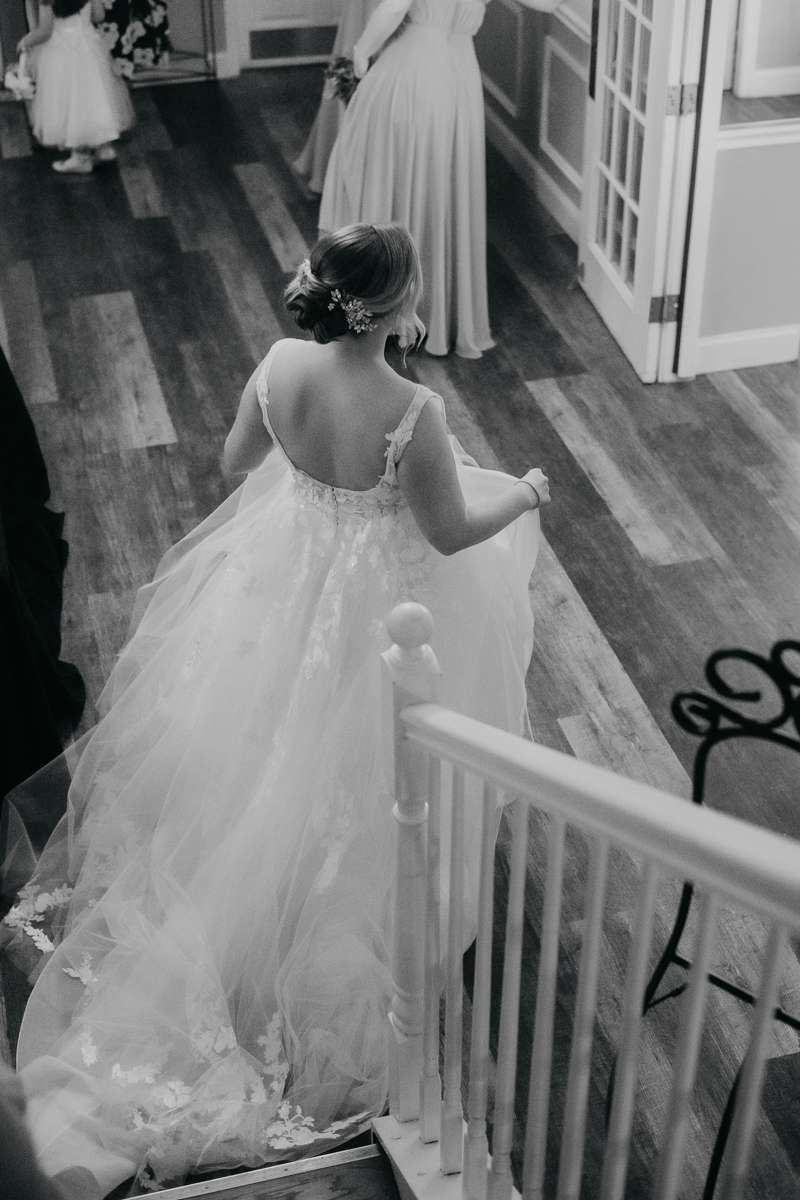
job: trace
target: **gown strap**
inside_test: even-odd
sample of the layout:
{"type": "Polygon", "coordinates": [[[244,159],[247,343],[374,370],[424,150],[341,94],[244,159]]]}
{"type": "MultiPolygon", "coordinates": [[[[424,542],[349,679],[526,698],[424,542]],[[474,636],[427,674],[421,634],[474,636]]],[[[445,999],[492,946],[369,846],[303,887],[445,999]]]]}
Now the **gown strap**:
{"type": "Polygon", "coordinates": [[[400,423],[392,433],[385,435],[389,445],[386,452],[387,462],[387,477],[394,473],[406,447],[412,439],[415,426],[420,413],[427,402],[432,400],[436,404],[445,422],[446,418],[444,402],[441,396],[422,385],[417,385],[414,396],[400,423]]]}
{"type": "Polygon", "coordinates": [[[270,435],[274,440],[274,434],[268,416],[269,392],[268,382],[270,370],[278,349],[291,339],[285,338],[275,342],[263,360],[256,382],[256,396],[262,415],[264,423],[270,435]]]}

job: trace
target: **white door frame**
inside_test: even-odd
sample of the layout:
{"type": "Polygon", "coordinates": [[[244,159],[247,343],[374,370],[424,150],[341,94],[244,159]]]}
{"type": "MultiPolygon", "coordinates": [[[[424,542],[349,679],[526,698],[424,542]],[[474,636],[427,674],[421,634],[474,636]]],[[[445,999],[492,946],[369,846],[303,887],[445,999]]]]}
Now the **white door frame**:
{"type": "Polygon", "coordinates": [[[223,0],[223,10],[225,25],[226,47],[225,51],[217,54],[218,64],[217,73],[220,78],[231,78],[239,75],[241,71],[241,56],[240,52],[241,38],[241,6],[239,0],[223,0]]]}
{"type": "MultiPolygon", "coordinates": [[[[647,382],[658,378],[661,325],[650,320],[652,297],[665,295],[673,181],[673,166],[678,146],[678,117],[667,115],[667,89],[680,84],[683,65],[687,5],[694,0],[655,0],[653,11],[648,80],[635,267],[631,286],[623,280],[624,263],[617,271],[596,242],[602,171],[599,166],[604,117],[604,69],[607,61],[609,8],[618,2],[626,9],[626,0],[601,0],[598,34],[595,99],[588,99],[583,202],[579,253],[583,274],[582,285],[642,379],[647,382]]],[[[616,125],[609,157],[614,161],[617,136],[616,125]]]]}
{"type": "Polygon", "coordinates": [[[678,351],[677,374],[679,378],[693,378],[697,373],[699,336],[709,238],[725,67],[725,51],[730,20],[735,19],[734,8],[735,0],[711,0],[712,5],[708,33],[708,45],[700,122],[693,202],[687,239],[686,260],[678,351]]]}
{"type": "Polygon", "coordinates": [[[762,24],[762,16],[771,0],[740,0],[733,86],[734,95],[744,98],[794,94],[800,93],[800,62],[781,67],[758,67],[758,49],[762,24]]]}

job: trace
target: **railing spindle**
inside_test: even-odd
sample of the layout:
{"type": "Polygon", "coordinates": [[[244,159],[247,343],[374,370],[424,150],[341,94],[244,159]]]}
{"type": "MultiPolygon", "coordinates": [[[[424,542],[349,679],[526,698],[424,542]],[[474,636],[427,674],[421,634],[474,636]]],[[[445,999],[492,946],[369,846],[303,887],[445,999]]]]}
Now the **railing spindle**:
{"type": "Polygon", "coordinates": [[[781,977],[787,933],[782,925],[773,923],[770,928],[764,959],[761,985],[756,1005],[751,1042],[748,1048],[737,1099],[732,1127],[717,1194],[727,1200],[740,1200],[746,1183],[762,1092],[771,1035],[773,1018],[781,977]]]}
{"type": "Polygon", "coordinates": [[[423,1072],[420,1079],[420,1137],[424,1144],[439,1141],[442,1095],[442,1086],[439,1068],[440,1024],[439,1015],[441,990],[440,969],[440,918],[441,896],[440,845],[440,815],[441,761],[438,756],[431,754],[429,768],[429,807],[427,857],[426,937],[425,954],[425,985],[423,1043],[423,1072]]]}
{"type": "Polygon", "coordinates": [[[473,995],[469,1089],[469,1123],[464,1145],[464,1167],[463,1194],[465,1200],[485,1200],[488,1180],[488,1143],[486,1127],[490,1049],[491,972],[493,921],[494,858],[496,836],[496,789],[485,782],[483,790],[483,816],[478,918],[473,995]]]}
{"type": "Polygon", "coordinates": [[[541,1200],[544,1179],[552,1060],[564,859],[565,825],[563,818],[551,814],[549,819],[547,869],[538,973],[534,1033],[529,1086],[524,1162],[523,1197],[527,1200],[541,1200]]]}
{"type": "Polygon", "coordinates": [[[442,1104],[440,1155],[442,1173],[446,1175],[460,1172],[462,1168],[463,1108],[461,1095],[462,1063],[463,976],[464,842],[464,773],[462,768],[454,766],[453,773],[451,815],[451,843],[448,936],[448,956],[445,1023],[444,1078],[444,1096],[442,1104]]]}
{"type": "Polygon", "coordinates": [[[633,936],[626,978],[620,1039],[614,1083],[614,1090],[603,1171],[601,1200],[622,1200],[625,1188],[638,1068],[638,1054],[642,1022],[642,1000],[647,976],[658,873],[655,863],[647,859],[637,895],[633,936]]]}
{"type": "Polygon", "coordinates": [[[557,1200],[579,1200],[581,1185],[598,979],[608,861],[608,842],[598,838],[591,845],[585,906],[584,932],[578,978],[573,1034],[571,1044],[562,1133],[557,1200]]]}
{"type": "Polygon", "coordinates": [[[708,977],[714,944],[718,903],[716,895],[705,891],[701,898],[699,921],[688,988],[685,996],[668,1113],[666,1121],[664,1141],[659,1156],[655,1193],[657,1200],[676,1200],[680,1187],[690,1112],[708,985],[708,977]]]}
{"type": "Polygon", "coordinates": [[[515,801],[507,915],[495,1103],[490,1200],[510,1200],[512,1193],[511,1152],[513,1131],[522,947],[524,924],[524,897],[527,857],[528,804],[522,798],[515,801]]]}
{"type": "Polygon", "coordinates": [[[389,1100],[391,1114],[399,1121],[412,1121],[419,1115],[420,1081],[422,1070],[423,999],[424,991],[426,843],[428,772],[428,755],[408,738],[399,716],[405,707],[434,698],[439,667],[428,643],[434,625],[429,611],[417,603],[397,605],[387,620],[387,630],[394,643],[382,656],[384,667],[383,719],[386,724],[386,743],[391,752],[386,765],[395,800],[393,814],[397,824],[397,858],[393,958],[394,995],[389,1016],[389,1100]]]}

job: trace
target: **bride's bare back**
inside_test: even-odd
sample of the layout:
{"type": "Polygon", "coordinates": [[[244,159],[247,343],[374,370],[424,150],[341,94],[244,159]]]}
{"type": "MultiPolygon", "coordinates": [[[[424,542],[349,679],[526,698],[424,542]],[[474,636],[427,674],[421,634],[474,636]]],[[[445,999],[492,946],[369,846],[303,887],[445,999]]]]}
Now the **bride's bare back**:
{"type": "MultiPolygon", "coordinates": [[[[387,330],[376,329],[373,333],[323,345],[290,339],[283,343],[269,373],[269,421],[286,455],[297,469],[330,486],[361,491],[375,487],[386,469],[387,436],[396,429],[412,401],[416,387],[394,372],[383,359],[387,330]]],[[[511,486],[500,496],[466,506],[444,422],[437,407],[426,403],[419,416],[412,440],[404,450],[396,478],[423,535],[438,552],[448,555],[488,539],[527,510],[549,500],[547,479],[538,468],[524,476],[525,487],[511,486]]],[[[225,465],[230,472],[250,471],[260,465],[272,445],[255,393],[260,366],[245,386],[236,421],[225,444],[225,465]]]]}
{"type": "Polygon", "coordinates": [[[289,340],[275,357],[270,373],[270,423],[287,456],[296,467],[321,482],[343,489],[366,490],[375,486],[386,469],[387,436],[398,426],[416,391],[414,384],[397,375],[385,362],[363,361],[348,353],[348,348],[334,343],[326,345],[289,340]]]}

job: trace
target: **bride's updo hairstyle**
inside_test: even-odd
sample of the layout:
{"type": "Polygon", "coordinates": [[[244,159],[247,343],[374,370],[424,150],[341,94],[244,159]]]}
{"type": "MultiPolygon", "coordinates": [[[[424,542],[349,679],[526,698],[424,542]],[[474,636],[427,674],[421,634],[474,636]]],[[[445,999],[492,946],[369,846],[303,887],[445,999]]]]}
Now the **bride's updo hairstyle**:
{"type": "Polygon", "coordinates": [[[366,321],[376,321],[391,314],[394,332],[404,349],[417,348],[425,334],[425,327],[415,311],[422,293],[422,275],[417,249],[410,234],[401,226],[394,224],[379,225],[355,224],[321,237],[284,292],[284,302],[301,329],[311,331],[316,341],[323,344],[345,336],[359,337],[358,327],[375,328],[366,321]]]}

